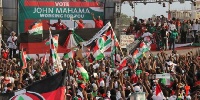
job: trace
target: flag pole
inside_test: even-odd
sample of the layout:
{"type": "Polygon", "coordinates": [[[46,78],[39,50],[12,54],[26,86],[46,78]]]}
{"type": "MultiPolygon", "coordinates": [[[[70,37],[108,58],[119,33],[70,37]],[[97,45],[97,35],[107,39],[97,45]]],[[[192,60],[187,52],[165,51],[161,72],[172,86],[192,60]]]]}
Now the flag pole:
{"type": "Polygon", "coordinates": [[[49,36],[50,48],[50,54],[51,58],[50,56],[52,65],[52,69],[54,72],[54,64],[53,59],[51,55],[51,51],[52,47],[51,43],[52,41],[51,40],[52,38],[51,33],[51,29],[49,27],[49,36]]]}
{"type": "MultiPolygon", "coordinates": [[[[123,58],[124,58],[124,55],[122,50],[119,44],[118,48],[119,47],[121,53],[123,58]]],[[[113,36],[114,31],[111,25],[112,34],[113,36]]],[[[114,44],[116,42],[114,38],[114,44]]],[[[114,35],[115,35],[115,34],[114,33],[114,35]]]]}

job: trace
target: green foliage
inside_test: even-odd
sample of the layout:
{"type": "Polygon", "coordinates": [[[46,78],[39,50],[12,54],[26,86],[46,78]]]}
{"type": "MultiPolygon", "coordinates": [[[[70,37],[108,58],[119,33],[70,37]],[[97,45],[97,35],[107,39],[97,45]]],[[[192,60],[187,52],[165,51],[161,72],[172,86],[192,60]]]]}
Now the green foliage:
{"type": "Polygon", "coordinates": [[[132,19],[131,16],[127,16],[126,14],[121,13],[120,15],[120,19],[121,25],[129,25],[130,23],[131,21],[132,23],[132,19]]]}

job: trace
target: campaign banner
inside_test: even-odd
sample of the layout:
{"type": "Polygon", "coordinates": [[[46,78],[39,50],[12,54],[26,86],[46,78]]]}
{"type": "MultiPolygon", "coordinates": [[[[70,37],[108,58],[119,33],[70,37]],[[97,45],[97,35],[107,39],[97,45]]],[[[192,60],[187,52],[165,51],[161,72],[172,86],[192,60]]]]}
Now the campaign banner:
{"type": "Polygon", "coordinates": [[[94,23],[91,13],[94,13],[95,17],[100,16],[102,20],[104,12],[103,14],[103,12],[104,10],[102,6],[99,2],[83,2],[79,1],[75,2],[71,1],[70,2],[66,2],[66,0],[20,0],[19,3],[19,31],[20,33],[24,32],[28,32],[27,31],[32,24],[36,21],[40,20],[42,22],[44,31],[49,29],[49,27],[47,23],[53,24],[53,23],[57,22],[58,19],[61,19],[64,24],[69,27],[72,28],[76,27],[78,25],[77,24],[69,19],[73,18],[75,20],[77,20],[82,19],[84,24],[86,25],[86,27],[92,28],[94,27],[94,23]]]}
{"type": "Polygon", "coordinates": [[[120,35],[120,47],[122,48],[126,48],[128,46],[126,45],[130,45],[129,44],[134,42],[134,35],[120,35]]]}

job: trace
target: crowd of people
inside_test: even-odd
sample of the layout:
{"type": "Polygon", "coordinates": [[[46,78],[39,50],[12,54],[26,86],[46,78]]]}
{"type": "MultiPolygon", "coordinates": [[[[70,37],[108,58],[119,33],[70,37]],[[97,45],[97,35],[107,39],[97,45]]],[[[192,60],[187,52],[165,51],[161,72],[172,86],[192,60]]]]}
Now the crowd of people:
{"type": "Polygon", "coordinates": [[[126,35],[135,35],[137,39],[139,37],[146,33],[150,33],[151,34],[150,37],[157,45],[157,50],[164,49],[164,50],[168,49],[168,44],[170,44],[169,49],[171,49],[171,44],[173,45],[176,43],[182,43],[182,44],[190,42],[197,43],[199,43],[199,36],[198,32],[200,31],[200,23],[198,19],[190,20],[181,20],[177,18],[173,18],[172,20],[168,20],[168,19],[161,15],[162,16],[157,16],[157,18],[153,19],[149,18],[148,20],[139,19],[136,17],[135,17],[133,22],[131,22],[129,27],[128,27],[126,31],[126,35]]]}
{"type": "MultiPolygon", "coordinates": [[[[147,100],[199,100],[200,87],[200,78],[199,51],[195,53],[191,51],[184,54],[180,54],[174,50],[172,54],[168,54],[163,51],[155,55],[151,54],[148,56],[144,56],[139,62],[137,66],[131,62],[127,62],[126,66],[121,70],[117,70],[118,67],[112,68],[110,62],[109,56],[101,60],[92,63],[88,63],[88,59],[86,57],[82,59],[62,59],[62,65],[64,69],[67,69],[67,74],[66,81],[67,79],[66,88],[66,100],[74,100],[74,98],[78,98],[78,100],[130,100],[130,96],[135,93],[144,93],[147,100]],[[80,62],[85,68],[89,75],[89,80],[86,82],[81,75],[77,70],[76,62],[80,62]],[[156,78],[156,74],[163,74],[166,73],[170,74],[170,79],[160,78],[156,78]],[[164,96],[164,97],[156,95],[157,90],[156,89],[158,83],[164,96]]],[[[16,58],[10,59],[5,59],[1,58],[1,75],[0,79],[1,83],[1,93],[8,93],[19,90],[31,84],[36,81],[41,80],[54,74],[52,70],[48,61],[43,65],[41,63],[41,57],[37,54],[38,58],[34,59],[27,60],[28,67],[22,71],[18,63],[20,59],[16,58]]]]}
{"type": "MultiPolygon", "coordinates": [[[[153,55],[150,51],[149,54],[151,55],[144,55],[136,65],[132,60],[128,60],[126,64],[122,69],[118,69],[119,66],[112,67],[111,62],[111,58],[108,56],[101,60],[90,62],[90,58],[86,57],[82,58],[67,59],[61,58],[62,65],[63,69],[67,70],[66,96],[66,100],[136,100],[130,98],[134,95],[136,99],[138,94],[143,94],[144,100],[200,100],[200,49],[196,52],[190,51],[184,54],[180,53],[173,49],[171,55],[163,50],[165,50],[164,46],[167,46],[167,39],[168,37],[171,44],[174,45],[176,38],[177,40],[179,35],[181,39],[176,42],[186,43],[186,35],[192,30],[194,35],[193,42],[198,42],[198,38],[195,38],[199,29],[198,22],[191,21],[185,21],[184,20],[182,24],[178,19],[174,19],[166,23],[164,18],[157,19],[158,23],[154,24],[151,19],[145,22],[141,19],[140,22],[135,18],[134,22],[129,25],[131,26],[127,29],[126,34],[129,35],[133,34],[138,35],[137,38],[141,37],[144,33],[148,32],[151,33],[150,39],[155,38],[155,42],[161,41],[166,44],[166,45],[159,45],[163,51],[153,55]],[[87,72],[89,76],[89,80],[85,80],[77,69],[77,62],[81,63],[87,72]],[[162,75],[169,74],[171,78],[157,78],[157,75],[162,75]],[[157,94],[161,93],[161,95],[157,94]]],[[[17,37],[15,36],[15,32],[12,32],[10,37],[8,38],[8,42],[10,50],[9,58],[1,57],[0,60],[0,80],[1,84],[0,88],[2,93],[10,93],[21,89],[31,84],[36,81],[41,80],[48,77],[53,75],[55,73],[51,66],[51,63],[47,60],[43,65],[41,61],[42,57],[37,54],[37,59],[27,59],[27,68],[22,70],[19,63],[21,59],[17,57],[12,53],[16,52],[16,43],[17,37]]],[[[59,30],[66,26],[60,26],[60,24],[49,24],[50,26],[55,27],[59,30]]],[[[93,19],[99,21],[94,23],[99,23],[103,25],[103,22],[101,22],[99,17],[96,19],[93,16],[93,19]]],[[[95,26],[99,28],[104,26],[97,25],[95,26]]],[[[57,23],[61,23],[60,18],[57,23]]],[[[80,19],[77,23],[82,22],[80,19]]]]}

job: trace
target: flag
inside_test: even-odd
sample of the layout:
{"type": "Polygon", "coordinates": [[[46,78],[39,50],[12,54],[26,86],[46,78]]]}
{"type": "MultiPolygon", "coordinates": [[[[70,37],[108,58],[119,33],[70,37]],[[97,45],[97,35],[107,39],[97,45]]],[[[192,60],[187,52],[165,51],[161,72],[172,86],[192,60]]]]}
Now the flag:
{"type": "Polygon", "coordinates": [[[162,100],[165,98],[161,89],[160,85],[158,83],[156,86],[156,95],[158,98],[162,98],[162,100]]]}
{"type": "Polygon", "coordinates": [[[70,58],[74,58],[75,56],[75,51],[74,50],[70,50],[67,54],[64,55],[65,60],[66,59],[70,58]]]}
{"type": "Polygon", "coordinates": [[[112,28],[111,29],[111,41],[112,39],[111,46],[111,63],[112,67],[116,67],[115,66],[116,59],[114,59],[118,57],[115,57],[119,46],[119,44],[115,34],[112,28]]]}
{"type": "Polygon", "coordinates": [[[34,23],[34,24],[31,28],[31,29],[27,31],[32,35],[36,35],[43,34],[43,27],[42,22],[38,22],[34,23]]]}
{"type": "Polygon", "coordinates": [[[104,55],[101,51],[97,45],[93,48],[93,58],[94,56],[95,60],[99,60],[105,57],[104,56],[104,55]]]}
{"type": "Polygon", "coordinates": [[[35,82],[29,86],[25,88],[20,91],[15,92],[15,96],[9,98],[11,99],[8,100],[63,100],[65,99],[66,79],[66,70],[63,70],[54,75],[46,78],[42,80],[35,82]]]}
{"type": "Polygon", "coordinates": [[[57,52],[55,48],[52,36],[51,31],[52,30],[49,30],[50,34],[49,35],[50,39],[49,37],[50,41],[50,57],[52,62],[51,62],[54,68],[55,65],[56,67],[57,65],[57,52]]]}
{"type": "MultiPolygon", "coordinates": [[[[53,42],[55,47],[58,47],[58,44],[59,34],[55,35],[51,38],[53,38],[53,42]]],[[[50,45],[50,37],[45,44],[48,45],[50,45]]]]}
{"type": "Polygon", "coordinates": [[[91,54],[93,53],[90,53],[88,59],[89,62],[92,63],[94,63],[92,62],[96,60],[95,59],[93,55],[91,54]]]}
{"type": "Polygon", "coordinates": [[[23,51],[23,47],[20,53],[20,64],[22,68],[23,69],[27,68],[27,64],[26,57],[27,59],[26,51],[23,51]]]}
{"type": "Polygon", "coordinates": [[[149,51],[149,47],[143,42],[140,43],[140,47],[141,51],[140,49],[141,52],[145,52],[149,51]]]}
{"type": "Polygon", "coordinates": [[[111,46],[112,41],[111,34],[112,31],[111,30],[107,30],[97,41],[97,45],[98,45],[100,50],[101,50],[102,53],[109,49],[111,46]]]}
{"type": "Polygon", "coordinates": [[[138,63],[139,59],[143,57],[143,52],[142,52],[138,49],[136,49],[133,54],[133,58],[135,63],[138,63]]]}
{"type": "Polygon", "coordinates": [[[46,55],[48,53],[45,53],[45,54],[42,58],[41,65],[43,66],[46,61],[46,55]]]}
{"type": "Polygon", "coordinates": [[[89,77],[88,73],[85,69],[81,64],[82,63],[77,62],[77,67],[79,72],[84,80],[89,81],[89,77]]]}
{"type": "Polygon", "coordinates": [[[118,68],[116,69],[121,70],[126,66],[127,62],[127,57],[125,57],[125,59],[124,57],[122,61],[121,59],[121,61],[118,68]]]}
{"type": "Polygon", "coordinates": [[[73,33],[70,34],[67,38],[63,46],[64,47],[68,49],[70,49],[74,47],[78,46],[79,43],[84,41],[81,37],[77,35],[73,32],[73,33]]]}
{"type": "Polygon", "coordinates": [[[31,60],[31,57],[28,55],[26,55],[26,60],[31,60]]]}

